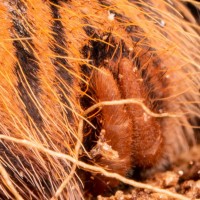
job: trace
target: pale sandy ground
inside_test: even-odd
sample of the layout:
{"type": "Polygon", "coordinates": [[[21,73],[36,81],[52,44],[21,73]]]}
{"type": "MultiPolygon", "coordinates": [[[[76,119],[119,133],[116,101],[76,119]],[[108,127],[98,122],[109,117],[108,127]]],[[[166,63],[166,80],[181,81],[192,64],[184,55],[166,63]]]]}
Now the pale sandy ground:
{"type": "MultiPolygon", "coordinates": [[[[181,194],[191,200],[200,199],[200,146],[196,146],[198,147],[193,148],[189,153],[181,155],[179,159],[172,165],[171,169],[165,172],[155,174],[144,182],[157,187],[172,191],[173,192],[181,194]]],[[[146,189],[142,189],[134,188],[125,193],[121,191],[117,191],[115,195],[111,197],[105,197],[99,196],[97,200],[174,200],[175,198],[170,197],[165,194],[160,193],[156,193],[146,189]]]]}

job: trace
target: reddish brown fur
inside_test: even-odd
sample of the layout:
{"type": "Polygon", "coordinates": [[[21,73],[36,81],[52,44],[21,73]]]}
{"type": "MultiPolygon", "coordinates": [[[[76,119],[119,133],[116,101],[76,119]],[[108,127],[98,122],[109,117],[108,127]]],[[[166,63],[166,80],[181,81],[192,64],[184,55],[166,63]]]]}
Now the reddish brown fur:
{"type": "MultiPolygon", "coordinates": [[[[116,173],[126,176],[133,166],[138,166],[144,168],[152,167],[154,165],[159,161],[162,155],[164,147],[164,140],[160,122],[160,120],[147,115],[141,106],[132,104],[120,105],[102,106],[102,130],[96,145],[92,150],[93,153],[97,154],[95,159],[97,163],[116,173]],[[109,145],[113,151],[118,152],[118,157],[112,158],[110,151],[102,150],[105,145],[109,145]]],[[[118,83],[108,69],[102,68],[98,71],[94,72],[92,80],[96,97],[100,102],[124,99],[129,99],[133,98],[138,99],[143,99],[146,105],[151,106],[147,98],[147,94],[148,90],[142,80],[139,70],[126,58],[122,58],[117,67],[111,67],[114,71],[118,71],[118,83]]],[[[101,185],[102,190],[108,187],[116,187],[120,182],[101,177],[99,177],[100,181],[96,180],[95,183],[98,188],[101,185]]]]}
{"type": "MultiPolygon", "coordinates": [[[[117,152],[117,158],[112,158],[107,155],[102,155],[100,151],[100,158],[95,161],[102,166],[106,167],[110,171],[118,173],[125,176],[131,168],[132,164],[132,123],[129,117],[124,105],[116,105],[114,106],[103,106],[102,111],[102,129],[105,130],[102,135],[104,144],[107,144],[111,146],[112,150],[117,152]]],[[[105,69],[106,68],[101,68],[101,70],[95,72],[93,77],[94,85],[97,97],[100,102],[104,101],[121,100],[121,95],[119,91],[118,87],[110,71],[105,69]]],[[[108,185],[117,186],[118,181],[109,181],[108,185]]],[[[101,180],[105,183],[106,181],[101,180]]]]}
{"type": "MultiPolygon", "coordinates": [[[[132,134],[133,142],[132,146],[133,164],[135,166],[139,166],[144,168],[152,166],[160,159],[163,149],[163,135],[161,127],[158,119],[152,117],[147,115],[144,110],[140,106],[132,104],[127,106],[128,113],[132,121],[133,126],[132,129],[132,134]]],[[[139,71],[136,66],[134,66],[127,58],[123,58],[119,64],[119,77],[122,94],[124,99],[133,98],[144,99],[147,106],[149,103],[146,98],[148,90],[147,90],[145,85],[139,71]]],[[[158,85],[161,83],[157,83],[158,85]]]]}

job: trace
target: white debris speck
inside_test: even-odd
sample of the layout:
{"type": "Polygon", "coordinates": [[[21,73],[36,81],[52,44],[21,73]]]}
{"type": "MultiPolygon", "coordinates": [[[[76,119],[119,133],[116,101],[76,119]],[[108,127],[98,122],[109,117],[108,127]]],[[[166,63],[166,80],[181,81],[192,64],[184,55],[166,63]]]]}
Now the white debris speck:
{"type": "Polygon", "coordinates": [[[138,81],[143,82],[143,79],[141,78],[142,79],[138,79],[138,81]]]}
{"type": "Polygon", "coordinates": [[[129,47],[129,51],[133,51],[133,47],[129,47]]]}
{"type": "Polygon", "coordinates": [[[169,79],[170,77],[170,75],[166,75],[166,78],[169,79]]]}
{"type": "Polygon", "coordinates": [[[194,164],[194,161],[190,161],[189,164],[192,165],[194,164]]]}
{"type": "Polygon", "coordinates": [[[159,109],[159,113],[163,113],[163,110],[161,109],[159,109]]]}
{"type": "Polygon", "coordinates": [[[181,177],[184,173],[182,170],[179,170],[178,173],[181,177]]]}
{"type": "Polygon", "coordinates": [[[105,40],[110,36],[108,35],[104,35],[102,39],[105,40]]]}
{"type": "Polygon", "coordinates": [[[159,25],[162,27],[164,27],[166,24],[164,20],[160,20],[159,25]]]}
{"type": "Polygon", "coordinates": [[[90,152],[91,157],[93,158],[97,156],[98,155],[100,155],[106,159],[111,160],[115,160],[119,158],[119,156],[118,152],[112,149],[112,146],[111,146],[106,142],[104,137],[105,133],[106,133],[104,129],[102,129],[100,133],[99,140],[98,140],[96,145],[94,146],[90,152]]]}
{"type": "Polygon", "coordinates": [[[22,179],[24,175],[23,171],[20,171],[19,174],[22,179]]]}
{"type": "Polygon", "coordinates": [[[106,143],[103,143],[102,148],[107,151],[111,149],[111,146],[106,143]]]}
{"type": "Polygon", "coordinates": [[[143,118],[146,123],[148,121],[150,117],[148,114],[144,113],[143,114],[143,118]]]}
{"type": "Polygon", "coordinates": [[[124,197],[124,193],[121,191],[117,191],[115,195],[116,199],[119,200],[124,200],[125,198],[124,197]]]}
{"type": "Polygon", "coordinates": [[[118,77],[120,80],[124,77],[123,76],[122,74],[119,74],[118,77]]]}
{"type": "Polygon", "coordinates": [[[138,70],[137,67],[134,67],[133,70],[133,72],[136,72],[138,70]]]}
{"type": "Polygon", "coordinates": [[[115,14],[110,12],[109,10],[108,12],[108,19],[111,21],[113,21],[115,17],[115,14]]]}

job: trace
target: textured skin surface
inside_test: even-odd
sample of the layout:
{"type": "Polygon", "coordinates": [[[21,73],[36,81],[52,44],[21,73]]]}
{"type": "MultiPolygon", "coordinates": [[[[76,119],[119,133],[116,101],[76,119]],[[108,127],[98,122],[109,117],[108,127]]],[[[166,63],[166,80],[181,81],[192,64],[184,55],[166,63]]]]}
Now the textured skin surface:
{"type": "MultiPolygon", "coordinates": [[[[80,159],[128,177],[135,166],[144,169],[160,170],[175,160],[177,155],[196,143],[194,134],[198,132],[199,110],[199,82],[200,46],[199,27],[191,13],[181,1],[115,0],[82,0],[78,1],[52,0],[0,0],[0,134],[29,141],[57,152],[61,152],[76,158],[77,141],[81,141],[86,149],[81,148],[82,153],[80,159]],[[98,102],[124,99],[133,98],[142,100],[145,106],[154,113],[172,113],[178,116],[159,118],[148,115],[141,106],[133,104],[104,106],[87,116],[82,115],[85,110],[98,102]],[[81,138],[78,132],[79,122],[85,116],[84,129],[81,138]],[[91,154],[91,159],[87,157],[86,150],[91,154]],[[95,129],[90,126],[89,122],[93,123],[95,129]]],[[[2,164],[9,175],[18,193],[25,199],[50,199],[70,172],[73,167],[69,161],[54,157],[35,148],[1,139],[0,147],[2,164]]],[[[95,188],[101,185],[103,192],[118,186],[119,182],[96,175],[90,180],[91,175],[83,172],[76,172],[60,195],[59,199],[83,199],[84,190],[81,182],[91,182],[95,188]]],[[[4,199],[14,198],[6,181],[1,177],[0,197],[4,199]]]]}

